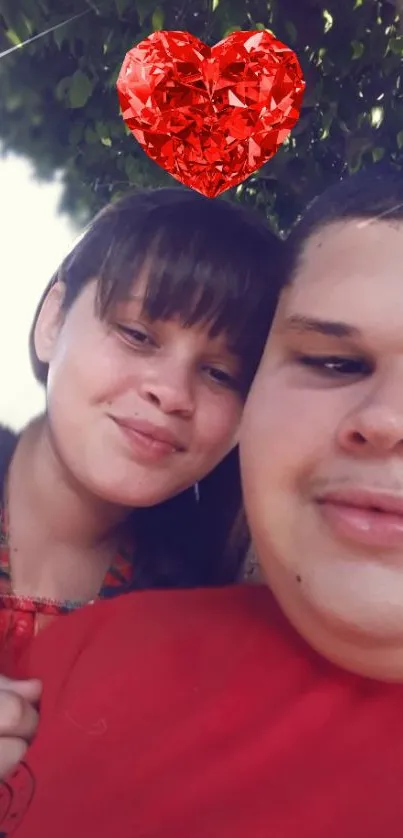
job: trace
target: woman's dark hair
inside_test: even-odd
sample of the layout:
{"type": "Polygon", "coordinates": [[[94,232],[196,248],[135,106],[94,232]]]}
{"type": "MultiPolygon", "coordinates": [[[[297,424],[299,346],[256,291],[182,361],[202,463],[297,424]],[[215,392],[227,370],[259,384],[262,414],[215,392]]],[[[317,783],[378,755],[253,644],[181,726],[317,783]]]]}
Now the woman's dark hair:
{"type": "MultiPolygon", "coordinates": [[[[226,331],[230,347],[241,357],[243,371],[242,393],[246,396],[259,362],[281,290],[283,244],[267,228],[263,220],[240,207],[221,199],[212,201],[188,189],[176,188],[138,191],[110,205],[98,214],[53,276],[39,303],[30,334],[30,354],[35,377],[45,385],[49,368],[36,356],[34,336],[37,319],[50,286],[59,280],[65,287],[63,306],[66,313],[89,281],[97,279],[96,307],[98,316],[104,320],[113,316],[114,307],[131,293],[135,281],[145,266],[147,279],[144,312],[150,319],[167,319],[178,316],[184,325],[205,324],[213,335],[226,331]]],[[[235,580],[248,546],[248,534],[243,520],[238,453],[236,449],[208,476],[200,481],[198,503],[193,488],[151,509],[134,510],[132,514],[136,544],[134,588],[227,584],[235,580]]]]}
{"type": "Polygon", "coordinates": [[[306,242],[314,234],[330,224],[348,220],[368,219],[390,221],[403,221],[403,173],[391,165],[379,163],[339,181],[313,200],[302,217],[295,225],[288,236],[285,251],[285,274],[287,283],[292,281],[306,242]]]}

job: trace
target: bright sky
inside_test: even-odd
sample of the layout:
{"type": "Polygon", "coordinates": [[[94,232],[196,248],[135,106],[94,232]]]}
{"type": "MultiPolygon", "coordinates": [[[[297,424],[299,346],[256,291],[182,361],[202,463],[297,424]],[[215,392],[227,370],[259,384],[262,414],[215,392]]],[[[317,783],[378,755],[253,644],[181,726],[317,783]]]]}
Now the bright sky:
{"type": "Polygon", "coordinates": [[[1,237],[0,308],[0,422],[18,430],[44,407],[44,395],[41,387],[36,383],[30,368],[28,350],[28,336],[33,316],[41,294],[49,279],[78,234],[69,224],[67,218],[57,213],[61,190],[60,184],[42,184],[33,179],[31,166],[22,159],[9,156],[4,160],[0,159],[0,233],[1,237]]]}

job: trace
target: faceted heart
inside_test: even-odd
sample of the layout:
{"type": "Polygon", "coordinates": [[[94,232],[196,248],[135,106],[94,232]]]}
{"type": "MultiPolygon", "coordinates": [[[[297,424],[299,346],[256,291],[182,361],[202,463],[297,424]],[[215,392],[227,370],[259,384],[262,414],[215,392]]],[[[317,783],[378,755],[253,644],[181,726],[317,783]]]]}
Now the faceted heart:
{"type": "Polygon", "coordinates": [[[118,96],[124,121],[148,156],[182,183],[211,198],[242,182],[275,154],[298,120],[305,86],[301,68],[294,52],[265,31],[249,32],[235,32],[211,48],[187,32],[159,31],[144,40],[126,54],[117,82],[118,96]]]}

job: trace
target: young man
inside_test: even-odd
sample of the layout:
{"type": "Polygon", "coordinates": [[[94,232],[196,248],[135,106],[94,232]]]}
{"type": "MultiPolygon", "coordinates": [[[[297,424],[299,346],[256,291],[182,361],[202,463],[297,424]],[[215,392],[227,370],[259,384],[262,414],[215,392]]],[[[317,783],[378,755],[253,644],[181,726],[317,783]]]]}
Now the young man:
{"type": "Polygon", "coordinates": [[[267,348],[246,409],[241,448],[246,505],[258,556],[271,588],[256,586],[134,594],[84,609],[39,635],[19,674],[41,678],[44,685],[38,734],[24,761],[2,786],[0,798],[0,833],[18,838],[110,838],[358,838],[401,838],[403,818],[403,393],[403,309],[401,305],[403,250],[403,181],[373,175],[368,179],[353,179],[319,200],[290,239],[290,272],[267,348]]]}

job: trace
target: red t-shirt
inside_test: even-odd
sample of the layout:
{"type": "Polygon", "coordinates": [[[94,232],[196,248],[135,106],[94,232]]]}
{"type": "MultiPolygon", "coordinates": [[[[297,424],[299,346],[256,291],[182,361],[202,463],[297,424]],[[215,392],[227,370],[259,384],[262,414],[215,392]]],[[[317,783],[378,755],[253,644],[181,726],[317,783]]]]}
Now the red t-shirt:
{"type": "Polygon", "coordinates": [[[265,588],[241,586],[226,589],[135,593],[82,610],[45,629],[34,642],[20,674],[41,677],[45,684],[38,735],[24,762],[0,789],[0,835],[24,838],[208,838],[401,838],[403,831],[403,687],[377,683],[342,672],[316,655],[290,628],[265,588]]]}

